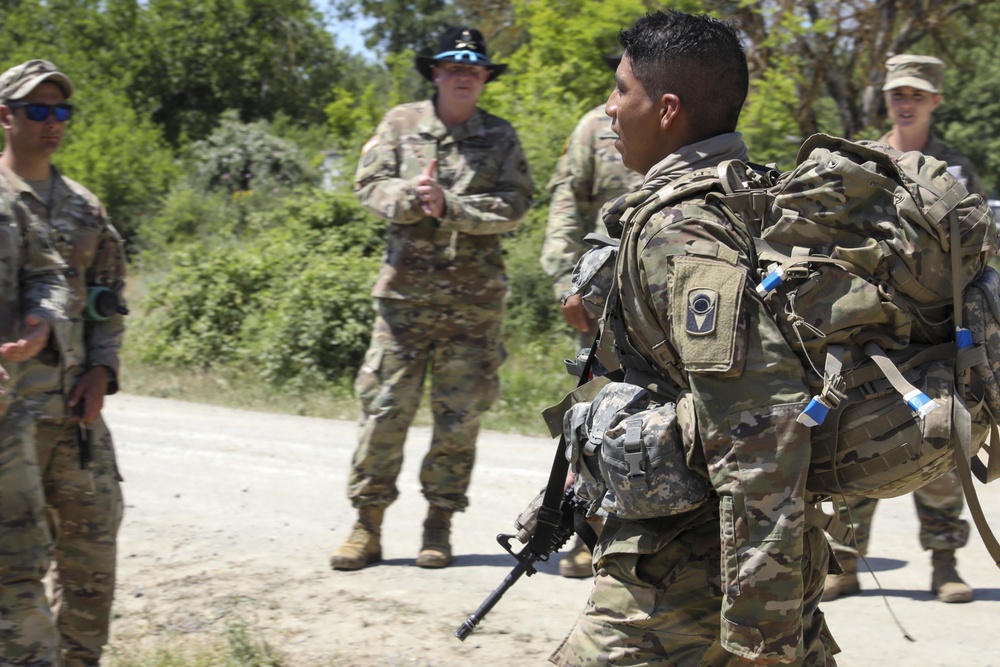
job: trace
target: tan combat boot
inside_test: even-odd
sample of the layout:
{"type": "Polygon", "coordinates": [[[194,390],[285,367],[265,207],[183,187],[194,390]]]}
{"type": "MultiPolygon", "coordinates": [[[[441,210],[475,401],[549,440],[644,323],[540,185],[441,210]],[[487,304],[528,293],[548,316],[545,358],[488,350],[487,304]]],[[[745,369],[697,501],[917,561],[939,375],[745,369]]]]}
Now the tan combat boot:
{"type": "Polygon", "coordinates": [[[591,552],[581,538],[577,534],[570,550],[564,554],[559,563],[559,574],[564,577],[569,578],[581,578],[593,576],[593,557],[591,552]]]}
{"type": "Polygon", "coordinates": [[[955,554],[954,550],[932,550],[932,584],[931,591],[936,594],[940,601],[948,603],[958,603],[971,602],[973,598],[973,589],[963,581],[957,572],[955,554]]]}
{"type": "Polygon", "coordinates": [[[824,590],[821,600],[827,602],[843,597],[858,594],[861,590],[857,572],[857,557],[853,555],[846,555],[838,554],[837,559],[843,569],[843,574],[830,574],[826,575],[824,590]]]}
{"type": "Polygon", "coordinates": [[[359,517],[346,541],[337,548],[331,556],[330,561],[331,567],[336,570],[357,570],[377,561],[381,560],[380,529],[386,507],[367,506],[359,508],[359,517]]]}
{"type": "Polygon", "coordinates": [[[416,560],[417,566],[424,568],[443,568],[450,564],[452,556],[449,540],[450,534],[451,511],[431,506],[424,524],[423,541],[422,548],[416,560]]]}

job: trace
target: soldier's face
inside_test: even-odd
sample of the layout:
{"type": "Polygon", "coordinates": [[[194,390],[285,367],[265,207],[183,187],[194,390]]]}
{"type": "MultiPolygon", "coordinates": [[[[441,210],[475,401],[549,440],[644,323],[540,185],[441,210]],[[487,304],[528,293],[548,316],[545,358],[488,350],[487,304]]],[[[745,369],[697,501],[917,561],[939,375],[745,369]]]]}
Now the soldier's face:
{"type": "Polygon", "coordinates": [[[485,67],[447,62],[436,66],[433,71],[433,79],[441,99],[447,103],[475,103],[482,92],[489,75],[488,71],[485,67]]]}
{"type": "Polygon", "coordinates": [[[902,86],[885,92],[885,97],[889,120],[898,127],[929,127],[931,115],[941,102],[941,95],[907,86],[902,86]]]}
{"type": "MultiPolygon", "coordinates": [[[[56,151],[63,140],[66,124],[57,120],[54,113],[50,113],[45,120],[35,121],[28,118],[26,108],[13,109],[4,107],[1,119],[11,149],[16,155],[28,158],[47,157],[56,151]]],[[[17,101],[28,103],[38,103],[54,106],[62,103],[66,100],[61,88],[54,83],[44,82],[37,86],[27,95],[17,101]]]]}
{"type": "Polygon", "coordinates": [[[626,56],[621,60],[615,75],[616,86],[606,104],[605,111],[612,120],[612,129],[618,137],[615,143],[616,148],[622,156],[623,163],[630,169],[644,174],[662,158],[661,123],[660,105],[651,99],[642,83],[633,73],[630,59],[626,56]]]}

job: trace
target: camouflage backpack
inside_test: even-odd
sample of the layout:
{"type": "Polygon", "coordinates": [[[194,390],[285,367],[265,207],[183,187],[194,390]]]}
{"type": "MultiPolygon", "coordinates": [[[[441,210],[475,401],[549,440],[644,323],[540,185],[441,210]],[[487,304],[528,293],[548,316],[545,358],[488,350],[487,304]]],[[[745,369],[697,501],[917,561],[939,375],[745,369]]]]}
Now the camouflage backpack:
{"type": "Polygon", "coordinates": [[[1000,549],[982,516],[971,480],[972,471],[984,482],[1000,477],[1000,456],[995,455],[1000,406],[1000,278],[987,262],[998,248],[996,224],[985,200],[968,192],[947,170],[946,163],[918,152],[899,152],[886,145],[814,135],[800,147],[796,168],[783,174],[762,174],[737,161],[721,165],[719,174],[725,194],[708,196],[754,234],[762,280],[757,288],[812,378],[814,397],[798,420],[811,427],[813,455],[807,487],[811,492],[887,498],[908,493],[956,466],[979,531],[1000,562],[1000,549]],[[976,455],[982,448],[990,454],[987,466],[976,455]]]}
{"type": "MultiPolygon", "coordinates": [[[[998,248],[997,231],[989,206],[950,175],[944,162],[917,152],[902,153],[882,144],[815,135],[801,145],[795,169],[783,174],[734,161],[687,175],[642,200],[618,249],[619,264],[629,268],[637,231],[654,212],[696,194],[716,205],[755,246],[749,249],[761,280],[757,288],[810,377],[814,396],[798,419],[811,428],[812,459],[806,489],[822,496],[849,495],[884,498],[902,495],[957,467],[974,521],[991,555],[1000,563],[1000,546],[987,525],[971,482],[973,473],[984,483],[1000,477],[1000,435],[1000,276],[986,264],[998,248]],[[976,455],[982,450],[989,454],[987,465],[976,455]]],[[[615,345],[624,367],[638,370],[639,383],[660,393],[664,384],[686,388],[685,374],[655,316],[636,287],[639,280],[626,269],[620,273],[609,309],[626,302],[642,336],[617,336],[615,345]]],[[[606,275],[607,259],[590,271],[600,290],[574,280],[576,291],[601,295],[609,291],[600,279],[606,275]]]]}

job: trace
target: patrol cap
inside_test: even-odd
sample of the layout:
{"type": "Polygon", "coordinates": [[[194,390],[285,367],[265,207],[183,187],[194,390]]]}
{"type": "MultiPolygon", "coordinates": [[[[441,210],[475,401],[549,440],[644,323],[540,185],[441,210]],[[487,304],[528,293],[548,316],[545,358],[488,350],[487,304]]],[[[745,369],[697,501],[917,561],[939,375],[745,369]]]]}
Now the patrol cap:
{"type": "Polygon", "coordinates": [[[458,27],[447,30],[439,39],[438,47],[433,56],[416,56],[416,66],[419,72],[429,81],[433,81],[433,70],[435,65],[442,62],[454,62],[462,64],[485,67],[490,73],[487,82],[495,80],[507,69],[507,64],[493,64],[487,55],[485,42],[481,33],[477,29],[464,27],[458,27]]]}
{"type": "Polygon", "coordinates": [[[944,62],[936,57],[917,55],[901,54],[889,58],[886,62],[886,80],[882,90],[887,91],[897,88],[906,86],[938,94],[943,80],[944,62]]]}
{"type": "Polygon", "coordinates": [[[72,96],[73,88],[72,82],[66,75],[58,71],[51,62],[38,59],[34,59],[8,69],[0,77],[0,103],[23,98],[42,82],[49,81],[59,85],[67,99],[72,96]]]}

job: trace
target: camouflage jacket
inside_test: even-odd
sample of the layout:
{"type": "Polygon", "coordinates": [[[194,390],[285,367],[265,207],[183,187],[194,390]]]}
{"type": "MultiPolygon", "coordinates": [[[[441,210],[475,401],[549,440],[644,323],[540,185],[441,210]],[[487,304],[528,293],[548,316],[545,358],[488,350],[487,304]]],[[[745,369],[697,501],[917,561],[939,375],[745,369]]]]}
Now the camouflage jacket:
{"type": "MultiPolygon", "coordinates": [[[[52,247],[47,234],[14,200],[10,194],[0,188],[0,343],[15,341],[19,338],[21,324],[27,315],[37,315],[52,324],[49,347],[42,353],[62,355],[71,351],[65,348],[67,329],[66,311],[71,298],[63,275],[65,267],[60,257],[52,247]]],[[[12,378],[3,387],[5,393],[0,396],[0,420],[15,399],[19,369],[22,365],[0,359],[0,363],[12,378]]]]}
{"type": "Polygon", "coordinates": [[[508,285],[499,234],[515,229],[532,203],[533,182],[515,130],[509,123],[478,108],[466,122],[450,130],[438,118],[432,100],[400,105],[389,111],[363,149],[355,180],[355,191],[366,208],[389,222],[386,253],[372,296],[432,304],[485,303],[504,299],[508,285]],[[423,214],[413,184],[432,159],[438,159],[437,180],[446,192],[445,215],[440,220],[423,214]]]}
{"type": "Polygon", "coordinates": [[[603,104],[586,113],[581,119],[566,144],[547,187],[551,194],[548,222],[540,261],[545,272],[553,278],[556,298],[560,299],[569,288],[574,267],[587,248],[583,240],[589,232],[607,233],[601,218],[601,208],[607,201],[637,189],[642,181],[642,175],[625,168],[614,144],[617,137],[610,129],[610,121],[603,104]]]}
{"type": "Polygon", "coordinates": [[[25,364],[19,386],[20,393],[40,403],[43,419],[61,419],[68,416],[66,402],[75,380],[87,369],[98,365],[107,367],[109,380],[108,394],[114,393],[118,388],[119,355],[124,329],[123,317],[117,314],[101,322],[85,318],[89,286],[103,286],[120,294],[124,288],[126,261],[122,240],[107,218],[104,208],[95,195],[78,183],[64,176],[52,166],[53,181],[49,201],[41,201],[32,188],[13,172],[0,166],[0,179],[48,234],[50,241],[66,264],[65,275],[71,295],[68,313],[70,324],[69,340],[71,348],[80,352],[67,358],[63,368],[43,358],[30,361],[25,364]]]}
{"type": "MultiPolygon", "coordinates": [[[[971,193],[980,194],[984,199],[988,199],[988,195],[972,161],[962,153],[946,145],[932,133],[927,143],[921,151],[922,153],[941,160],[951,166],[961,168],[961,174],[957,177],[965,179],[966,189],[971,193]]],[[[878,141],[887,142],[890,133],[885,133],[878,141]]]]}
{"type": "MultiPolygon", "coordinates": [[[[792,661],[805,654],[802,639],[805,485],[811,453],[808,429],[795,421],[809,397],[804,368],[754,289],[756,273],[749,256],[752,241],[747,230],[734,227],[717,207],[705,202],[705,191],[689,195],[652,214],[644,225],[633,224],[644,206],[665,200],[664,193],[698,172],[716,186],[715,168],[726,159],[748,159],[740,134],[732,133],[690,145],[664,159],[647,173],[641,190],[610,203],[604,218],[608,227],[625,226],[616,269],[616,286],[606,313],[616,341],[628,341],[667,386],[691,390],[694,433],[685,433],[685,443],[697,443],[694,460],[702,459],[718,498],[722,563],[723,598],[721,640],[726,650],[746,658],[792,661]],[[645,310],[655,321],[655,327],[643,326],[645,310]]],[[[617,542],[601,545],[607,551],[642,552],[654,550],[690,525],[691,516],[680,516],[623,523],[616,531],[617,542]]],[[[627,382],[634,367],[620,347],[627,382]]]]}

